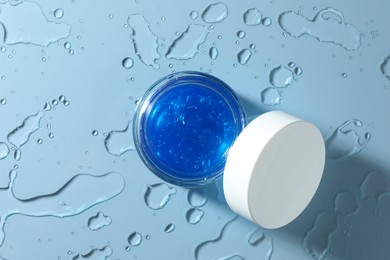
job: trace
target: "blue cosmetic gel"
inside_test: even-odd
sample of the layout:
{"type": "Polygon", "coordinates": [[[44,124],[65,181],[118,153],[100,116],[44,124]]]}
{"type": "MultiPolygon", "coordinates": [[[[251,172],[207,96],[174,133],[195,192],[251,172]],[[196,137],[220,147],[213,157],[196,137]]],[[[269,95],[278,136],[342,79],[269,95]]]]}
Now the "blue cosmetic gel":
{"type": "Polygon", "coordinates": [[[238,98],[231,88],[224,82],[210,75],[197,72],[179,72],[165,77],[153,85],[139,102],[134,120],[134,137],[137,150],[147,167],[159,177],[168,182],[179,185],[188,186],[194,186],[203,185],[211,182],[222,175],[229,149],[246,124],[245,115],[238,98]]]}

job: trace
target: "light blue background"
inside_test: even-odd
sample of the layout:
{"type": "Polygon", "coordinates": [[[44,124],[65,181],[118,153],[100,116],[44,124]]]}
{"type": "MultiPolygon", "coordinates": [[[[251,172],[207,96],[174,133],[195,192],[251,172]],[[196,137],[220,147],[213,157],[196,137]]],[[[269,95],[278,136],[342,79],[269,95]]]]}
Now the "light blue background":
{"type": "MultiPolygon", "coordinates": [[[[16,162],[12,152],[0,162],[0,187],[4,190],[8,182],[8,174],[13,168],[17,173],[13,189],[16,199],[29,199],[16,213],[23,213],[28,207],[32,212],[55,207],[44,203],[62,204],[54,193],[75,176],[82,173],[97,176],[115,171],[123,177],[124,189],[119,194],[76,215],[62,218],[53,216],[37,217],[15,214],[7,218],[4,228],[5,239],[0,249],[0,256],[5,259],[71,259],[97,248],[105,251],[96,251],[88,259],[104,259],[105,252],[113,252],[106,259],[227,259],[269,259],[322,259],[387,259],[390,252],[388,244],[390,237],[389,178],[390,141],[389,137],[390,82],[381,71],[381,65],[390,53],[389,7],[388,1],[227,1],[229,15],[223,22],[215,24],[194,58],[184,61],[164,58],[170,44],[192,24],[205,24],[200,16],[212,1],[38,1],[26,3],[32,6],[37,2],[47,20],[69,24],[71,33],[47,46],[22,43],[11,44],[1,43],[7,50],[0,53],[0,98],[8,101],[0,107],[0,141],[12,147],[6,136],[22,123],[24,119],[41,111],[46,103],[64,94],[70,105],[59,104],[56,108],[46,112],[40,123],[40,127],[21,148],[22,158],[16,162]],[[188,200],[188,190],[178,187],[164,208],[153,210],[146,205],[144,196],[149,185],[161,183],[143,164],[136,151],[130,150],[118,157],[108,153],[104,144],[104,133],[124,129],[133,116],[136,102],[153,82],[173,71],[194,70],[209,71],[229,84],[241,96],[249,116],[270,110],[281,110],[310,121],[317,125],[327,140],[348,120],[359,119],[363,126],[352,128],[362,138],[367,131],[372,136],[364,150],[337,160],[327,159],[324,176],[316,196],[304,213],[290,225],[277,230],[263,230],[241,218],[236,218],[223,201],[220,187],[213,185],[203,188],[208,201],[198,209],[205,213],[198,224],[188,224],[185,213],[193,207],[188,200]],[[327,6],[343,12],[345,23],[352,25],[362,33],[359,49],[349,51],[336,44],[321,42],[308,35],[297,38],[284,34],[277,20],[284,11],[295,11],[310,19],[327,6]],[[159,69],[147,66],[136,55],[127,20],[130,14],[142,14],[150,24],[150,30],[158,37],[159,69]],[[261,92],[270,85],[269,74],[275,68],[292,62],[303,69],[303,74],[284,90],[281,105],[267,106],[262,103],[261,92]],[[250,8],[258,8],[263,15],[272,19],[271,26],[246,26],[242,15],[250,8]],[[113,223],[95,231],[88,228],[88,220],[99,212],[110,217],[113,223]],[[257,50],[245,66],[237,63],[237,54],[254,42],[257,50]],[[143,236],[142,243],[126,251],[128,236],[137,231],[143,236]],[[214,42],[220,53],[213,62],[207,53],[214,42]],[[123,68],[121,62],[127,56],[135,61],[131,69],[123,68]],[[259,240],[255,246],[248,242],[253,232],[258,232],[259,240]],[[64,16],[57,20],[52,13],[59,7],[64,11],[64,16]],[[170,234],[163,231],[170,222],[176,226],[170,234]],[[197,11],[200,15],[195,21],[189,17],[190,11],[197,11]],[[247,32],[245,39],[238,39],[236,33],[240,30],[247,32]],[[73,55],[63,46],[66,41],[71,43],[73,55]],[[96,136],[91,135],[95,128],[100,133],[96,136]],[[51,131],[55,138],[48,138],[51,131]],[[36,143],[41,137],[43,144],[36,143]]],[[[31,11],[19,16],[14,15],[4,23],[9,4],[0,4],[0,19],[5,29],[1,34],[1,39],[9,31],[24,33],[20,28],[21,21],[32,26],[26,33],[51,38],[55,34],[34,21],[38,13],[31,11]]],[[[111,187],[108,181],[95,186],[86,181],[69,195],[71,211],[72,201],[81,201],[90,194],[106,194],[100,188],[111,187]]],[[[348,151],[353,132],[344,133],[332,144],[348,151]]],[[[0,194],[0,212],[2,219],[12,200],[12,196],[0,194]]],[[[159,202],[163,196],[158,193],[155,199],[159,202]]]]}

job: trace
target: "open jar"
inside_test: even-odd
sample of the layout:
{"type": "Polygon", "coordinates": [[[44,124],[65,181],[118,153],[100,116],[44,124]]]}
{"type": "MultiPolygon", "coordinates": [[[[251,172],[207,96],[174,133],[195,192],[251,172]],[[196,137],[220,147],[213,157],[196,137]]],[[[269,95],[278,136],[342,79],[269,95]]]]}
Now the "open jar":
{"type": "Polygon", "coordinates": [[[198,72],[185,71],[172,74],[161,79],[151,86],[138,103],[133,123],[133,134],[136,148],[142,160],[151,171],[165,181],[177,185],[192,187],[208,184],[223,176],[224,196],[230,207],[239,214],[266,228],[276,228],[286,225],[298,216],[306,207],[316,192],[323,172],[325,157],[325,150],[322,136],[318,129],[312,124],[280,111],[263,113],[247,124],[245,113],[238,96],[228,85],[216,77],[198,72]]]}

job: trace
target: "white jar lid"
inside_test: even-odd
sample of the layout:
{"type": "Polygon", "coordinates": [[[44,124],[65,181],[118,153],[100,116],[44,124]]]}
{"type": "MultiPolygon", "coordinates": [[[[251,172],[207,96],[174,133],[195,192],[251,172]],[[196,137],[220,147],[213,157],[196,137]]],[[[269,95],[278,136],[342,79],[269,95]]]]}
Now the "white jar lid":
{"type": "Polygon", "coordinates": [[[309,203],[316,192],[322,176],[325,162],[325,148],[323,139],[319,130],[312,124],[282,112],[278,111],[272,111],[261,115],[248,124],[230,148],[224,172],[223,179],[224,194],[229,206],[237,213],[265,228],[279,228],[289,223],[299,216],[309,203]]]}

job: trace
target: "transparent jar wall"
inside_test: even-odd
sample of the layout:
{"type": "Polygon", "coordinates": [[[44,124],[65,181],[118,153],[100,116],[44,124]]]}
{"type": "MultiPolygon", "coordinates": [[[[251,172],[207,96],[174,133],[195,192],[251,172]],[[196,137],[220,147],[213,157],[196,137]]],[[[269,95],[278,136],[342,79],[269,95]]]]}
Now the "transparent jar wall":
{"type": "MultiPolygon", "coordinates": [[[[321,259],[385,259],[390,253],[385,241],[389,241],[388,164],[389,146],[388,131],[390,124],[385,111],[389,111],[388,44],[390,37],[387,27],[389,3],[346,1],[342,2],[328,1],[317,3],[310,1],[266,1],[261,3],[225,1],[228,12],[226,19],[217,23],[205,23],[201,16],[212,1],[199,1],[183,4],[176,1],[165,2],[119,1],[114,4],[96,0],[93,6],[87,2],[38,1],[21,3],[17,5],[1,4],[0,20],[7,31],[7,36],[0,48],[1,71],[0,76],[0,129],[1,155],[0,166],[1,258],[8,259],[66,259],[93,251],[96,257],[110,255],[108,259],[151,258],[194,259],[228,258],[237,255],[248,260],[262,256],[266,259],[312,259],[312,255],[321,259]],[[173,71],[198,70],[217,76],[229,84],[242,99],[248,114],[278,109],[308,120],[319,126],[325,138],[329,152],[325,174],[318,193],[303,216],[287,227],[275,231],[263,230],[245,220],[234,216],[224,203],[220,203],[218,190],[211,185],[196,192],[164,184],[145,167],[135,151],[129,124],[133,117],[136,102],[152,83],[173,71]],[[28,118],[30,123],[27,142],[8,136],[28,118]],[[244,23],[243,16],[252,7],[261,11],[261,24],[251,26],[244,23]],[[186,41],[176,41],[176,47],[166,54],[177,38],[184,39],[185,34],[199,40],[199,48],[181,48],[186,41]],[[315,29],[315,33],[299,36],[290,24],[315,29]],[[288,86],[283,87],[274,78],[285,73],[288,86]],[[13,184],[13,193],[6,189],[12,168],[13,184]],[[48,100],[52,110],[40,113],[48,100]],[[13,150],[11,142],[19,146],[20,153],[13,150]],[[288,25],[279,22],[282,15],[288,25]],[[47,23],[44,17],[59,24],[47,23]],[[133,34],[133,30],[146,34],[133,34]],[[180,245],[171,250],[172,244],[180,245]]],[[[256,23],[256,9],[252,14],[256,23]]]]}

